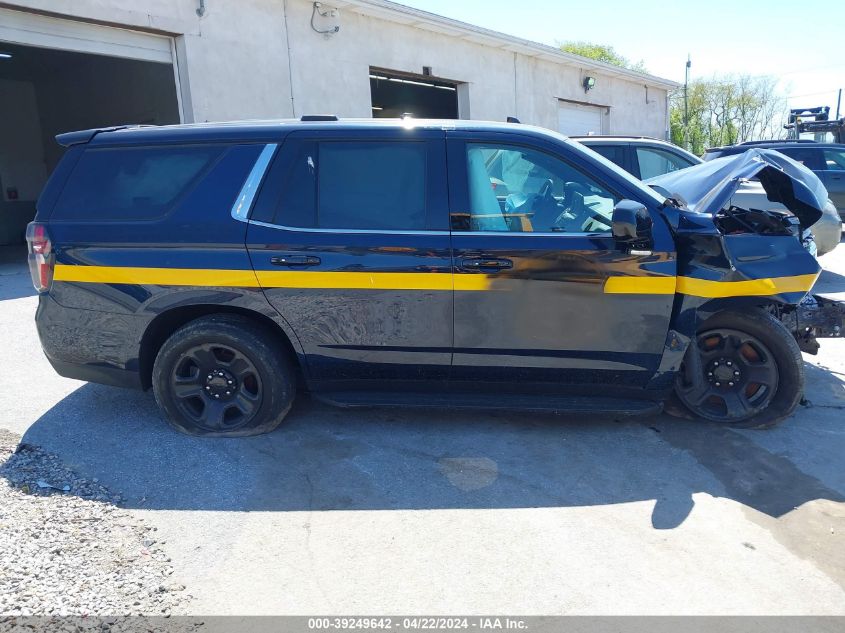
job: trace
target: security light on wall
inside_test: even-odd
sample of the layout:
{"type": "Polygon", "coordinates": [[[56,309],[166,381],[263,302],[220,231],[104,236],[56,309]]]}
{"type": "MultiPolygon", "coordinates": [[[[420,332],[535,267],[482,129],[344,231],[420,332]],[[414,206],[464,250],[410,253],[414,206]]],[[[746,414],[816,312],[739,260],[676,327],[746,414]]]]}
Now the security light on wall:
{"type": "Polygon", "coordinates": [[[591,76],[585,76],[582,83],[584,89],[586,93],[595,87],[596,81],[595,77],[591,76]]]}

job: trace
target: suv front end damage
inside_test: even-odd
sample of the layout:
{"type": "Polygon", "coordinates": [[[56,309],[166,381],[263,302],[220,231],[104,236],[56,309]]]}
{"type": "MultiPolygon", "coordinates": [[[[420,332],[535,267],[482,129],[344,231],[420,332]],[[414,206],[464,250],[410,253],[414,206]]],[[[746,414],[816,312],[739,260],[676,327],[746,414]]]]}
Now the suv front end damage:
{"type": "Polygon", "coordinates": [[[647,183],[667,197],[663,213],[676,235],[679,277],[679,322],[687,324],[685,335],[691,333],[711,314],[744,305],[764,307],[775,315],[792,333],[803,351],[817,353],[817,338],[841,336],[845,322],[845,304],[809,293],[822,270],[806,243],[807,229],[820,218],[828,196],[823,184],[813,172],[780,153],[769,150],[752,149],[742,154],[718,159],[651,179],[647,183]],[[789,211],[743,208],[732,204],[738,187],[750,181],[760,181],[770,202],[781,203],[789,211]]]}

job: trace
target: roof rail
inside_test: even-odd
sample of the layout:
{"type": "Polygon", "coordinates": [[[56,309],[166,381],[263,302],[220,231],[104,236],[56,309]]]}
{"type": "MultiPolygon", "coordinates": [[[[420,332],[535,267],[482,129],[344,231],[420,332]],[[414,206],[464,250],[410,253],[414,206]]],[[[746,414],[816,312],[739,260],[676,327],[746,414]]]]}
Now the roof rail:
{"type": "Polygon", "coordinates": [[[772,140],[768,140],[746,141],[738,144],[743,146],[748,145],[778,144],[781,143],[816,143],[816,141],[811,139],[774,139],[772,140]]]}
{"type": "Polygon", "coordinates": [[[56,141],[60,146],[67,147],[79,144],[85,144],[91,141],[98,133],[114,131],[138,126],[121,125],[119,126],[114,126],[101,128],[97,128],[61,133],[55,136],[56,141]]]}
{"type": "Polygon", "coordinates": [[[568,138],[585,139],[629,139],[650,140],[668,143],[665,139],[660,139],[656,137],[641,135],[608,134],[591,134],[586,135],[572,135],[568,138]]]}
{"type": "Polygon", "coordinates": [[[304,122],[323,121],[339,121],[337,115],[331,115],[305,115],[301,116],[300,121],[304,122]]]}

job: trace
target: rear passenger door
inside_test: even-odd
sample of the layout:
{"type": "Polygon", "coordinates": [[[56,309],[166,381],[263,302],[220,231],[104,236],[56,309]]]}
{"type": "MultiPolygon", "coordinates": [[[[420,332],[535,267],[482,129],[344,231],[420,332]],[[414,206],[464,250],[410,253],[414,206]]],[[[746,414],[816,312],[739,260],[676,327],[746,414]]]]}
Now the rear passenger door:
{"type": "Polygon", "coordinates": [[[318,390],[383,389],[388,381],[391,389],[435,387],[447,379],[451,361],[453,297],[445,167],[445,140],[443,131],[387,129],[365,131],[324,130],[295,132],[287,137],[267,172],[249,222],[246,242],[259,282],[270,302],[288,322],[304,350],[310,386],[318,390]]]}

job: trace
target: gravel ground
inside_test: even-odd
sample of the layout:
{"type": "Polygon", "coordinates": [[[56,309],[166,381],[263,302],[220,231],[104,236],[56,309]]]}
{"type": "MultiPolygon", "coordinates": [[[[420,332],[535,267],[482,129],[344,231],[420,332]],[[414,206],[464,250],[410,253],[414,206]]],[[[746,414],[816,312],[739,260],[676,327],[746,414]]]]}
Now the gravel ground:
{"type": "Polygon", "coordinates": [[[0,615],[104,616],[139,614],[165,616],[180,610],[190,599],[183,585],[172,582],[173,567],[156,536],[156,529],[118,507],[120,496],[100,485],[97,479],[82,479],[53,455],[35,446],[19,443],[21,437],[0,428],[0,561],[0,615]]]}

